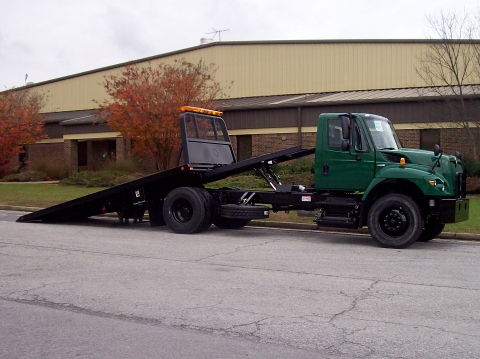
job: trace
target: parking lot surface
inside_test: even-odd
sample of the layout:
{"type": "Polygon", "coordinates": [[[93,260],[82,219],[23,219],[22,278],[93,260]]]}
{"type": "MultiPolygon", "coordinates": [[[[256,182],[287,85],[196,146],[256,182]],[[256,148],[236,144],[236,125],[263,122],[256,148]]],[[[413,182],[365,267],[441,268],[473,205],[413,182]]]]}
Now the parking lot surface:
{"type": "Polygon", "coordinates": [[[238,230],[221,230],[214,227],[201,234],[191,235],[174,234],[166,228],[151,228],[148,223],[125,226],[111,219],[95,219],[73,224],[16,223],[19,212],[0,210],[0,358],[128,357],[151,358],[153,354],[163,358],[253,358],[477,358],[480,351],[480,243],[442,240],[416,244],[401,250],[379,248],[369,236],[253,228],[238,230]]]}

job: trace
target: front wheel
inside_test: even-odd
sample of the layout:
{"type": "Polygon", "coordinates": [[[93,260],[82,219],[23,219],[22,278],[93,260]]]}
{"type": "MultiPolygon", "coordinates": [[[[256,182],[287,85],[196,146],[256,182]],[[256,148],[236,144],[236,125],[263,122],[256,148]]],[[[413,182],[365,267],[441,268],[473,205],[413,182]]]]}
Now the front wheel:
{"type": "Polygon", "coordinates": [[[446,225],[437,221],[432,221],[425,224],[425,227],[422,232],[418,240],[418,241],[423,242],[427,242],[439,236],[443,231],[446,225]]]}
{"type": "Polygon", "coordinates": [[[371,235],[381,246],[391,248],[405,248],[414,243],[420,237],[423,227],[422,215],[418,206],[411,198],[400,194],[389,194],[379,199],[375,202],[370,210],[368,217],[368,227],[371,235]]]}

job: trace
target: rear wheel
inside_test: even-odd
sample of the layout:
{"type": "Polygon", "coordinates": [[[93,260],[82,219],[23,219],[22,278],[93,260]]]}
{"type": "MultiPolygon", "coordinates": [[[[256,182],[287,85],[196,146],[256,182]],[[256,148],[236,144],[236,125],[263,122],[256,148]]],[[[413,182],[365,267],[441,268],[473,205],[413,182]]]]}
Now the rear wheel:
{"type": "Polygon", "coordinates": [[[197,187],[193,188],[195,189],[199,195],[203,198],[204,204],[206,210],[205,221],[204,219],[204,224],[200,230],[201,231],[208,229],[212,224],[215,216],[215,204],[213,199],[211,195],[208,191],[203,188],[197,187]]]}
{"type": "Polygon", "coordinates": [[[196,189],[188,187],[180,187],[173,190],[167,195],[163,208],[163,213],[164,219],[168,227],[173,231],[177,233],[187,234],[196,233],[203,230],[208,220],[208,210],[206,200],[196,189]]]}
{"type": "Polygon", "coordinates": [[[446,225],[437,221],[432,221],[425,224],[425,227],[422,232],[418,240],[418,241],[423,242],[427,242],[439,236],[443,231],[446,225]]]}
{"type": "Polygon", "coordinates": [[[423,227],[422,215],[418,206],[411,198],[400,194],[389,194],[379,199],[375,202],[370,210],[368,217],[368,227],[371,235],[381,246],[391,248],[405,248],[412,244],[420,237],[423,227]]]}

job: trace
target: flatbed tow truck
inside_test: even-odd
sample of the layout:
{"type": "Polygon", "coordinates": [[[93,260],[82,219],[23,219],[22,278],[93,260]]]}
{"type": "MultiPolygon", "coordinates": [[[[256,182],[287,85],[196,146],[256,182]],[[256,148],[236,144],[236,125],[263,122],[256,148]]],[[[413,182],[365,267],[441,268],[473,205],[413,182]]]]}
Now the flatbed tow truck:
{"type": "Polygon", "coordinates": [[[296,211],[313,217],[318,226],[338,227],[355,229],[367,226],[372,237],[383,247],[405,248],[417,241],[429,241],[441,233],[446,224],[468,220],[469,201],[466,197],[466,177],[462,167],[460,154],[445,156],[437,145],[433,151],[403,148],[391,122],[384,117],[368,114],[336,113],[321,114],[318,121],[316,146],[312,148],[293,147],[237,162],[221,112],[185,106],[180,109],[180,125],[182,144],[183,165],[28,214],[21,216],[17,222],[55,222],[81,220],[93,216],[117,212],[120,221],[141,220],[147,210],[152,226],[166,226],[175,233],[190,234],[206,230],[213,224],[220,228],[237,229],[246,225],[253,219],[267,218],[270,211],[296,211]],[[314,154],[314,183],[312,187],[294,184],[282,184],[272,165],[314,154]],[[234,188],[206,189],[206,184],[251,170],[255,171],[267,181],[271,190],[261,190],[234,188]]]}

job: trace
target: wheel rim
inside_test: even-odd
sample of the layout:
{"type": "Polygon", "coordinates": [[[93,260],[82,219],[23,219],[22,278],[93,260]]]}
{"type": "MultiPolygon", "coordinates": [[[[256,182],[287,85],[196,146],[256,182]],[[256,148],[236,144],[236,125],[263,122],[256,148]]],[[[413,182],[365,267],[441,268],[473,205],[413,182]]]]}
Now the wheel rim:
{"type": "Polygon", "coordinates": [[[382,212],[380,223],[380,227],[384,233],[390,236],[399,236],[405,233],[408,227],[408,220],[406,215],[404,211],[400,208],[390,208],[382,212]]]}
{"type": "Polygon", "coordinates": [[[175,220],[180,223],[186,223],[190,221],[192,219],[193,215],[193,210],[192,206],[190,202],[184,199],[179,199],[174,202],[172,206],[172,215],[175,220]]]}

